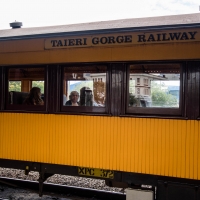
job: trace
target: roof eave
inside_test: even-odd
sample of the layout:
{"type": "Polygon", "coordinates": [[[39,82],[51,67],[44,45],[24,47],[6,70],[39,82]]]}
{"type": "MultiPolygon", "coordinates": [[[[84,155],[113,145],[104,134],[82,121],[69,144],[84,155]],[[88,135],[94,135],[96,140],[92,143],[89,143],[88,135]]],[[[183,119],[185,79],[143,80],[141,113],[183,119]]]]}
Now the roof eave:
{"type": "Polygon", "coordinates": [[[190,24],[185,24],[167,25],[152,26],[136,27],[121,28],[103,29],[93,30],[75,31],[66,32],[48,33],[42,34],[24,35],[16,36],[0,37],[0,41],[15,40],[31,39],[46,38],[57,37],[74,36],[98,34],[110,34],[114,33],[131,32],[136,32],[153,31],[170,30],[177,29],[200,28],[200,23],[192,23],[190,24]]]}

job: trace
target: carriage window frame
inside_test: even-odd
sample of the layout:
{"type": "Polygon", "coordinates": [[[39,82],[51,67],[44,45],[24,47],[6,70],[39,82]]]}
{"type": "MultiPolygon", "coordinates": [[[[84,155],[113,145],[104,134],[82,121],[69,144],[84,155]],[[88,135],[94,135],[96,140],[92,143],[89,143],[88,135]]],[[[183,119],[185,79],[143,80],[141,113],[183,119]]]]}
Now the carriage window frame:
{"type": "Polygon", "coordinates": [[[108,64],[75,64],[71,65],[62,65],[61,68],[61,75],[60,94],[60,100],[59,102],[60,106],[60,110],[62,113],[73,114],[79,114],[98,115],[108,115],[109,113],[109,96],[109,87],[110,89],[109,82],[109,71],[110,69],[108,64]],[[63,105],[63,91],[64,85],[63,87],[64,76],[64,72],[65,68],[82,67],[99,67],[102,66],[106,67],[106,72],[105,70],[106,76],[106,98],[105,105],[104,107],[92,106],[67,106],[63,105]]]}
{"type": "Polygon", "coordinates": [[[0,70],[0,113],[3,109],[3,95],[4,97],[3,92],[3,87],[4,83],[3,70],[4,69],[1,65],[0,70]]]}
{"type": "Polygon", "coordinates": [[[127,115],[144,116],[150,116],[148,117],[155,116],[159,116],[164,117],[168,116],[175,117],[184,117],[184,93],[185,77],[184,79],[185,72],[185,68],[183,64],[184,63],[177,62],[179,63],[168,63],[162,62],[160,63],[136,63],[138,64],[132,63],[128,65],[127,66],[126,85],[126,91],[127,91],[125,96],[126,98],[125,100],[126,104],[125,108],[125,112],[127,115]],[[179,102],[179,106],[178,108],[166,107],[168,108],[162,107],[130,107],[129,104],[129,90],[130,66],[133,65],[144,65],[142,64],[147,65],[175,65],[179,64],[180,66],[180,75],[179,102]]]}
{"type": "MultiPolygon", "coordinates": [[[[47,87],[48,85],[47,81],[48,79],[48,66],[46,65],[25,65],[21,66],[21,65],[19,66],[13,66],[5,67],[5,95],[4,102],[5,100],[4,106],[4,110],[10,112],[8,111],[23,112],[34,112],[38,113],[39,112],[46,113],[47,111],[48,91],[47,87]],[[44,105],[24,105],[18,104],[20,105],[15,104],[15,105],[10,104],[9,99],[9,70],[12,69],[19,69],[28,68],[43,68],[44,70],[44,83],[45,81],[44,88],[44,105]]],[[[32,81],[31,79],[30,81],[32,81]]],[[[21,92],[23,92],[22,90],[21,92]]]]}

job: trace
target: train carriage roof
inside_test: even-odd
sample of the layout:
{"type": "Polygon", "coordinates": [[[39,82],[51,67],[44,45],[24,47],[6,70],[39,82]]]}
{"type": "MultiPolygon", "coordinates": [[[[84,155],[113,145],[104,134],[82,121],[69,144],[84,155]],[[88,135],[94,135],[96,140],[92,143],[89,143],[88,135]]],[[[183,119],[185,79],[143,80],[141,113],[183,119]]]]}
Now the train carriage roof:
{"type": "Polygon", "coordinates": [[[0,40],[21,39],[29,38],[52,37],[72,35],[100,34],[120,32],[127,31],[134,31],[157,30],[165,29],[180,28],[200,27],[200,13],[193,14],[176,15],[168,16],[153,17],[143,18],[139,18],[127,19],[107,21],[94,22],[88,23],[74,24],[66,25],[52,26],[42,27],[24,28],[20,28],[0,30],[0,40]]]}

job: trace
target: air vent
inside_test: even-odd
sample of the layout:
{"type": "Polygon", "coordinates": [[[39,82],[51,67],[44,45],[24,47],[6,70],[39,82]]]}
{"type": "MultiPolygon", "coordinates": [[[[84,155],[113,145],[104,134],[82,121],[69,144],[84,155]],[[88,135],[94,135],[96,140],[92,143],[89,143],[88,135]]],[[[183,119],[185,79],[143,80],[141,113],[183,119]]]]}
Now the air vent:
{"type": "Polygon", "coordinates": [[[14,28],[13,29],[17,28],[21,28],[22,24],[22,22],[18,22],[17,21],[10,23],[10,27],[14,28]]]}

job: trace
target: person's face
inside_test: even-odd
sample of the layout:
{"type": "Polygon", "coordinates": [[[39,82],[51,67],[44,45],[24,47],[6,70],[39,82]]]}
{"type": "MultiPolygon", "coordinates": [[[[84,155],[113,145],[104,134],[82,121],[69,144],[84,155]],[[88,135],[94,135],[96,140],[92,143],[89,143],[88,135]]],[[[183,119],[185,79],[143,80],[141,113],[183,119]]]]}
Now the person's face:
{"type": "Polygon", "coordinates": [[[78,101],[79,95],[76,93],[72,93],[71,96],[71,100],[73,103],[77,103],[78,101]]]}

